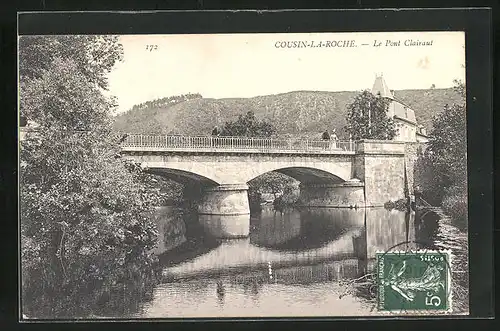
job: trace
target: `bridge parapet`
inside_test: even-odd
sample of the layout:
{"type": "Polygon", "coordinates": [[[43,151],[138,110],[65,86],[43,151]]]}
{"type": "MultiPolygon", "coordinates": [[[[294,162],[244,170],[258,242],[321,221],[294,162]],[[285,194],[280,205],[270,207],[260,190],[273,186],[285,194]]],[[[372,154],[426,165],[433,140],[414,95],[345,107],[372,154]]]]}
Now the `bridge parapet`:
{"type": "Polygon", "coordinates": [[[364,154],[387,155],[401,155],[405,154],[405,147],[406,143],[404,142],[383,140],[360,140],[356,146],[356,152],[359,154],[364,154]]]}
{"type": "Polygon", "coordinates": [[[169,151],[204,152],[225,152],[230,151],[235,152],[258,153],[283,153],[332,154],[353,154],[356,149],[355,141],[292,139],[259,138],[249,137],[225,137],[203,136],[180,136],[158,135],[147,135],[133,134],[127,136],[122,144],[122,151],[127,152],[169,151]]]}

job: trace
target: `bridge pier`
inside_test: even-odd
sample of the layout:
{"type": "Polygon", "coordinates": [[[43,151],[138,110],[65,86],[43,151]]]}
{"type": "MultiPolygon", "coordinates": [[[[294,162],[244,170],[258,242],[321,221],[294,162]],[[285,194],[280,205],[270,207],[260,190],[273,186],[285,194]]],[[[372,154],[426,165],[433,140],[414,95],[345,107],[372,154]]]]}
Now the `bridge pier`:
{"type": "Polygon", "coordinates": [[[365,183],[365,207],[382,207],[387,202],[392,201],[396,201],[405,197],[405,188],[406,184],[405,175],[405,143],[396,141],[374,140],[365,140],[357,143],[357,148],[354,160],[353,175],[365,183]]]}
{"type": "Polygon", "coordinates": [[[363,207],[365,206],[364,190],[364,183],[359,182],[348,182],[350,181],[339,184],[300,184],[300,199],[301,205],[309,207],[338,207],[342,208],[363,207]]]}
{"type": "Polygon", "coordinates": [[[202,197],[198,207],[198,212],[200,216],[200,221],[204,227],[208,229],[212,234],[219,238],[239,238],[249,236],[250,218],[250,211],[247,191],[249,187],[245,184],[227,184],[205,189],[204,188],[202,197]]]}
{"type": "Polygon", "coordinates": [[[245,238],[249,236],[250,222],[250,215],[205,215],[201,214],[199,217],[199,222],[207,232],[216,238],[223,239],[228,239],[245,238]]]}

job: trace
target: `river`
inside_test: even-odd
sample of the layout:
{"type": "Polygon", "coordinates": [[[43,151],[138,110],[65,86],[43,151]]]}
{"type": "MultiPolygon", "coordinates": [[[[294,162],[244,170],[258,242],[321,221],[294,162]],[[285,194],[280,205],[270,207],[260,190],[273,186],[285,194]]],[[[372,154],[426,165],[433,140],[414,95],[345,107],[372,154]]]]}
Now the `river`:
{"type": "MultiPolygon", "coordinates": [[[[373,271],[376,251],[385,251],[397,245],[399,249],[407,248],[410,242],[419,242],[419,248],[450,248],[463,255],[467,248],[466,234],[459,231],[448,222],[431,218],[424,221],[414,219],[416,214],[384,209],[337,209],[321,208],[291,209],[278,211],[266,206],[262,211],[251,213],[250,238],[231,240],[216,240],[217,230],[205,226],[208,216],[199,216],[168,208],[161,211],[160,224],[172,224],[174,217],[182,224],[176,228],[183,229],[182,244],[162,255],[161,260],[164,266],[160,284],[154,289],[150,300],[141,304],[134,318],[229,317],[351,316],[376,314],[373,287],[362,288],[354,285],[353,281],[373,271]]],[[[160,252],[163,244],[160,238],[159,243],[160,252]]]]}
{"type": "MultiPolygon", "coordinates": [[[[59,312],[59,316],[83,318],[172,318],[342,316],[376,315],[375,302],[376,291],[372,283],[363,280],[373,272],[375,253],[399,245],[397,249],[404,249],[416,241],[421,248],[439,248],[452,249],[458,258],[454,258],[454,267],[460,269],[457,281],[463,284],[454,303],[462,313],[467,311],[467,234],[458,230],[448,219],[440,220],[431,217],[425,220],[416,219],[414,213],[382,209],[347,209],[315,208],[276,210],[268,206],[250,216],[250,236],[244,239],[220,240],[216,238],[217,230],[208,226],[211,217],[193,214],[179,208],[163,207],[158,210],[157,220],[160,231],[156,250],[163,268],[155,282],[146,284],[140,279],[114,289],[91,291],[88,298],[82,295],[74,305],[89,307],[80,317],[59,312]]],[[[61,310],[76,311],[70,307],[61,305],[61,310]]]]}

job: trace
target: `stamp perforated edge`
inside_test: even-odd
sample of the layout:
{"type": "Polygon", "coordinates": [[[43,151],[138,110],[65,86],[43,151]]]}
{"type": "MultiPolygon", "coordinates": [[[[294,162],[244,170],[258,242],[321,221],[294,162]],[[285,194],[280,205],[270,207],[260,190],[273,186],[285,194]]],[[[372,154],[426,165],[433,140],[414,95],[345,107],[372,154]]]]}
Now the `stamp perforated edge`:
{"type": "MultiPolygon", "coordinates": [[[[389,311],[383,310],[379,310],[378,313],[385,315],[387,314],[390,315],[398,314],[403,315],[423,315],[427,316],[434,315],[439,315],[448,314],[453,312],[453,293],[451,288],[452,278],[452,262],[453,254],[452,250],[449,249],[443,250],[423,249],[413,250],[390,250],[384,251],[378,250],[375,252],[376,262],[376,267],[378,268],[378,260],[380,255],[397,254],[411,254],[413,255],[434,253],[435,254],[443,254],[447,256],[448,271],[447,274],[447,288],[446,290],[448,294],[447,299],[447,309],[442,311],[432,310],[403,310],[399,311],[395,310],[389,311]]],[[[379,294],[377,290],[377,307],[379,304],[378,300],[379,294]]],[[[377,269],[377,281],[379,278],[378,270],[377,269]]],[[[380,290],[380,285],[378,284],[377,289],[380,290]]]]}

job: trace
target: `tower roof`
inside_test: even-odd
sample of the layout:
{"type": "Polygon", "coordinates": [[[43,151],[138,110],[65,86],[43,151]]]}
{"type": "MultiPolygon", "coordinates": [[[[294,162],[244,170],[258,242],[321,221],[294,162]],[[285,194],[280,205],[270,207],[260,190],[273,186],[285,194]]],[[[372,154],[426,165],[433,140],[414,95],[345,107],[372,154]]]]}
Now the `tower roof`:
{"type": "Polygon", "coordinates": [[[394,97],[391,91],[388,87],[382,75],[377,75],[374,83],[372,89],[372,94],[376,95],[380,93],[381,96],[387,98],[394,99],[394,97]]]}
{"type": "Polygon", "coordinates": [[[416,124],[416,119],[414,111],[409,107],[400,101],[395,99],[394,95],[388,87],[381,73],[380,75],[376,75],[375,81],[372,90],[372,94],[376,95],[380,93],[381,96],[391,100],[388,107],[388,116],[394,118],[396,117],[403,120],[416,124]]]}

